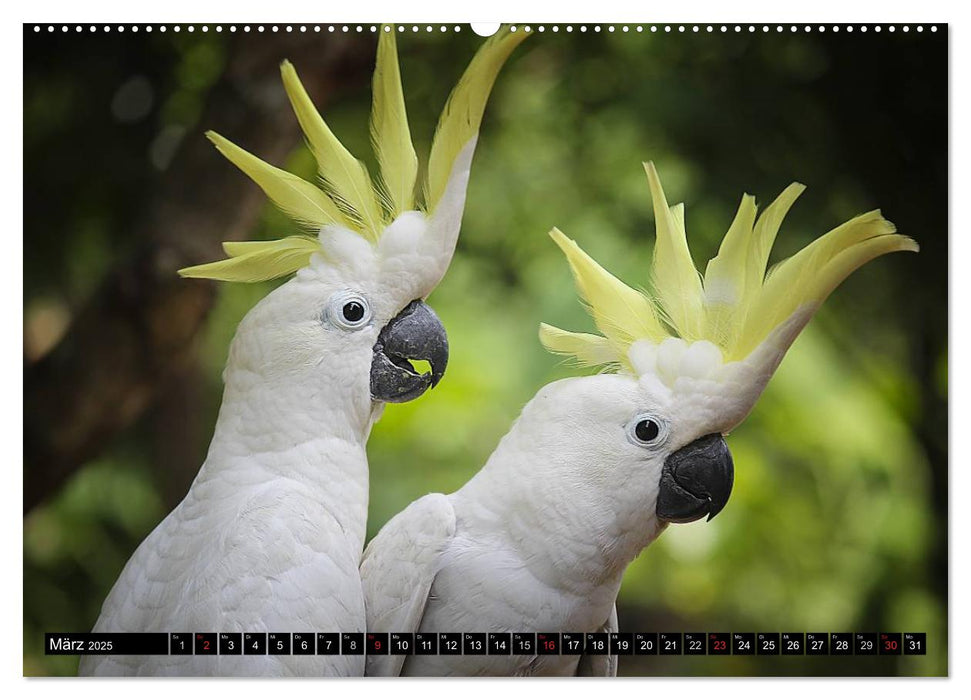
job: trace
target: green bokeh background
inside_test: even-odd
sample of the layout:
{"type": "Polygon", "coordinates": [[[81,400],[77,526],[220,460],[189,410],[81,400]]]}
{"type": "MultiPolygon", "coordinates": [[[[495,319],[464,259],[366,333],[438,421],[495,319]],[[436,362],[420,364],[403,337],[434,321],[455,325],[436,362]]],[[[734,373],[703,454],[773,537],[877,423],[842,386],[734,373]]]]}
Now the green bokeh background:
{"type": "MultiPolygon", "coordinates": [[[[446,279],[429,299],[450,332],[451,359],[442,385],[413,403],[388,407],[370,439],[371,485],[369,537],[406,505],[429,491],[454,491],[476,472],[528,399],[547,381],[578,373],[543,351],[535,336],[540,320],[580,331],[593,328],[576,298],[566,264],[545,233],[556,224],[622,280],[646,285],[654,224],[641,160],[655,160],[671,202],[685,201],[689,241],[699,265],[713,255],[743,191],[753,193],[763,207],[793,179],[810,187],[783,225],[774,261],[856,214],[876,207],[923,246],[919,255],[892,255],[867,265],[839,288],[793,347],[749,419],[728,438],[736,463],[736,484],[730,504],[716,520],[672,527],[628,568],[618,605],[622,631],[926,631],[929,651],[926,657],[666,657],[621,659],[621,675],[938,675],[947,673],[947,31],[901,32],[757,32],[625,31],[544,31],[522,45],[499,78],[481,133],[458,250],[446,279]]],[[[197,123],[207,92],[238,45],[228,33],[108,37],[38,36],[25,29],[25,333],[53,311],[70,318],[135,246],[124,225],[162,173],[149,160],[152,144],[162,130],[176,125],[188,140],[220,125],[197,123]],[[153,86],[152,108],[136,123],[116,123],[110,105],[120,86],[140,74],[153,86]],[[71,138],[102,143],[110,159],[96,164],[50,148],[71,138]]],[[[43,632],[89,630],[103,599],[134,548],[174,504],[155,459],[160,426],[151,410],[47,500],[24,516],[24,672],[29,675],[75,674],[77,658],[43,656],[43,632]]],[[[398,41],[411,123],[419,155],[425,153],[444,97],[482,39],[464,31],[405,33],[398,41]]],[[[219,404],[222,368],[236,323],[273,285],[224,285],[197,345],[196,366],[204,385],[187,410],[200,427],[193,447],[201,465],[219,404]]],[[[353,153],[367,155],[368,84],[348,88],[324,116],[353,153]]],[[[251,238],[292,234],[296,228],[268,205],[251,238]]],[[[314,166],[305,148],[295,142],[287,167],[311,178],[314,166]]],[[[226,163],[226,177],[244,177],[226,163]]]]}

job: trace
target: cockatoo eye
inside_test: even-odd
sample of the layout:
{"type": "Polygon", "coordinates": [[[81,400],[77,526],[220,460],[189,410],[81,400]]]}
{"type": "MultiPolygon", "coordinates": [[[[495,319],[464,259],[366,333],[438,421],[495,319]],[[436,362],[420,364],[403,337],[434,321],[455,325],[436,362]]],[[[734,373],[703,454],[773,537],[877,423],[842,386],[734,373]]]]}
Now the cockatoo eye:
{"type": "Polygon", "coordinates": [[[366,298],[355,292],[342,291],[333,295],[328,303],[324,317],[334,325],[345,330],[357,330],[369,325],[372,316],[370,306],[366,298]]]}
{"type": "Polygon", "coordinates": [[[667,425],[663,420],[651,414],[639,414],[632,419],[627,428],[628,437],[632,443],[641,446],[656,446],[663,442],[667,435],[667,425]]]}
{"type": "Polygon", "coordinates": [[[350,323],[356,323],[361,321],[365,314],[365,309],[364,305],[357,301],[349,301],[343,306],[342,315],[345,320],[350,323]]]}
{"type": "Polygon", "coordinates": [[[643,442],[650,442],[657,438],[660,432],[660,428],[656,422],[648,418],[637,423],[635,427],[635,434],[638,439],[643,442]]]}

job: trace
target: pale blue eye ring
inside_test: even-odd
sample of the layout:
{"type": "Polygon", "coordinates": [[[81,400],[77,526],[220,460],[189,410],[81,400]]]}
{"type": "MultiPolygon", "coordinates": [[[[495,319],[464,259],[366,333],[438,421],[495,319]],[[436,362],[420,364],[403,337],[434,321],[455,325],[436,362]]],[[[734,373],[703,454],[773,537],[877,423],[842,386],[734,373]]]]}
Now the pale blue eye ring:
{"type": "Polygon", "coordinates": [[[334,294],[328,302],[325,312],[325,318],[333,325],[344,330],[351,331],[358,330],[368,326],[372,319],[372,310],[366,297],[358,292],[345,290],[334,294]]]}

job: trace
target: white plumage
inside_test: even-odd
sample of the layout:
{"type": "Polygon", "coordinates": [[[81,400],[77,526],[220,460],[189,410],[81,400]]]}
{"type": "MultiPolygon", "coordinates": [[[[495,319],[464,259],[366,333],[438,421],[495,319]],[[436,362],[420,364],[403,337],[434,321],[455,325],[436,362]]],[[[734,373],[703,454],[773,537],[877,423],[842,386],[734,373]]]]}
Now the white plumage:
{"type": "MultiPolygon", "coordinates": [[[[410,400],[436,382],[448,356],[443,328],[423,301],[448,269],[459,231],[472,157],[485,102],[500,67],[521,38],[505,30],[483,46],[450,98],[436,136],[435,190],[420,210],[411,196],[416,175],[402,138],[408,138],[393,33],[383,31],[379,43],[375,135],[386,187],[393,189],[387,212],[363,165],[342,147],[320,118],[289,62],[283,65],[284,81],[300,121],[309,137],[331,194],[261,161],[216,134],[209,135],[218,148],[288,213],[319,228],[318,237],[226,244],[228,259],[179,271],[185,276],[245,282],[297,274],[254,307],[238,326],[224,375],[225,393],[208,455],[186,497],[140,545],[106,598],[94,632],[365,632],[364,598],[358,569],[364,541],[368,501],[367,438],[386,401],[410,400]],[[419,376],[407,360],[430,360],[433,374],[419,376]]],[[[84,675],[363,675],[363,656],[88,656],[78,670],[84,675]]]]}
{"type": "MultiPolygon", "coordinates": [[[[617,631],[615,603],[623,572],[630,560],[661,531],[652,506],[664,452],[647,453],[627,440],[625,427],[631,415],[645,405],[663,411],[665,392],[655,396],[630,377],[602,375],[560,381],[544,387],[528,405],[481,471],[453,495],[426,495],[388,522],[366,549],[361,569],[365,592],[369,632],[468,632],[617,631]]],[[[615,673],[616,663],[608,657],[515,656],[367,656],[367,675],[603,675],[615,673]]]]}
{"type": "MultiPolygon", "coordinates": [[[[478,474],[453,495],[427,495],[390,520],[367,547],[361,567],[369,632],[590,632],[618,630],[615,601],[626,566],[670,524],[716,515],[728,500],[734,476],[732,458],[722,437],[746,418],[790,346],[828,294],[851,272],[881,253],[917,249],[876,212],[861,216],[827,234],[775,269],[763,283],[770,246],[784,214],[801,188],[789,188],[756,224],[754,201],[747,197],[704,281],[695,270],[685,236],[683,207],[668,208],[654,166],[646,164],[657,224],[652,296],[631,288],[609,273],[555,228],[551,235],[568,258],[579,290],[601,335],[574,333],[542,325],[540,337],[550,350],[618,372],[557,381],[539,390],[478,474]]],[[[617,658],[595,656],[367,656],[367,675],[616,675],[617,658]]]]}

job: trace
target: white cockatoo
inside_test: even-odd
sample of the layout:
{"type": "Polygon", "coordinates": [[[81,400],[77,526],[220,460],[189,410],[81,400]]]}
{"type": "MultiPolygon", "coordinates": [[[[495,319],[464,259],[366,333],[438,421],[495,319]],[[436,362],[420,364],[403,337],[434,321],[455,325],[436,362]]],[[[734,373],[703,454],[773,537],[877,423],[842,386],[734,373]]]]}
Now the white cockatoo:
{"type": "MultiPolygon", "coordinates": [[[[504,30],[485,42],[454,89],[440,119],[430,152],[423,206],[415,204],[417,162],[407,122],[393,30],[381,28],[373,83],[372,136],[382,183],[372,183],[365,167],[341,145],[318,114],[289,61],[281,64],[284,87],[319,166],[323,189],[267,164],[215,133],[207,134],[219,151],[251,178],[291,217],[316,229],[318,236],[223,244],[229,259],[179,271],[186,277],[251,282],[297,273],[254,307],[239,324],[224,373],[225,390],[209,453],[186,497],[139,546],[106,599],[94,632],[365,632],[364,600],[358,568],[364,543],[369,493],[366,440],[385,403],[413,400],[440,380],[448,358],[447,336],[435,314],[424,302],[449,267],[459,232],[471,162],[484,107],[499,69],[526,33],[504,30]],[[411,361],[428,361],[431,372],[417,371],[411,361]]],[[[79,672],[104,675],[364,675],[364,656],[171,656],[86,656],[79,672]]]]}
{"type": "MultiPolygon", "coordinates": [[[[653,164],[646,164],[657,227],[650,295],[630,287],[608,273],[556,228],[550,234],[568,258],[578,289],[601,335],[568,332],[541,324],[540,337],[547,349],[611,371],[553,382],[539,390],[481,470],[455,494],[428,494],[391,519],[367,547],[362,564],[369,632],[606,632],[619,630],[615,602],[626,566],[670,524],[715,516],[727,503],[733,482],[733,460],[723,437],[748,415],[791,344],[827,296],[853,271],[878,255],[918,247],[874,210],[834,229],[765,274],[768,256],[781,221],[804,187],[794,183],[757,219],[754,198],[746,195],[718,253],[700,277],[687,247],[682,206],[668,207],[653,164]]],[[[367,675],[615,675],[617,657],[556,655],[511,656],[367,656],[367,675]]]]}

